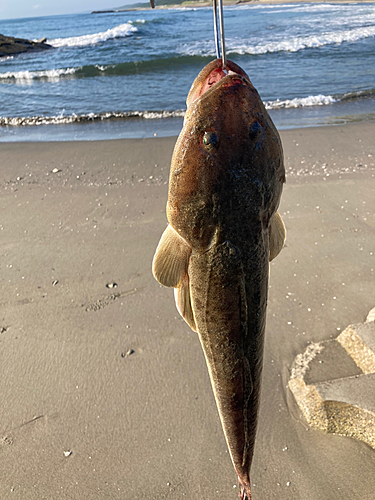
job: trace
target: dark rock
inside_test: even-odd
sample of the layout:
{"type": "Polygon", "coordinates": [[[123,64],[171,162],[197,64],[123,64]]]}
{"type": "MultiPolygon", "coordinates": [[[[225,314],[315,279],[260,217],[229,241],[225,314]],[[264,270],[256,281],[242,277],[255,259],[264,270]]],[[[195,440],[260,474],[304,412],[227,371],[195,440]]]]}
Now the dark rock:
{"type": "Polygon", "coordinates": [[[46,38],[44,38],[36,42],[25,39],[17,38],[6,36],[0,34],[0,57],[12,55],[33,51],[44,50],[54,48],[45,42],[46,38]]]}

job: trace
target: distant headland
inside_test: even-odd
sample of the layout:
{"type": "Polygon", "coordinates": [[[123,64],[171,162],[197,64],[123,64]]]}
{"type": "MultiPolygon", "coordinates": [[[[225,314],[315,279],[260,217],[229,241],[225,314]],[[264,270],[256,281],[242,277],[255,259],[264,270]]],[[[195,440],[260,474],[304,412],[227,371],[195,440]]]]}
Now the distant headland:
{"type": "MultiPolygon", "coordinates": [[[[212,0],[155,0],[155,7],[161,9],[171,8],[192,7],[194,8],[199,7],[206,7],[212,5],[212,0]]],[[[151,9],[149,0],[137,3],[125,5],[114,9],[101,10],[93,11],[92,14],[98,14],[115,13],[136,10],[144,10],[151,9]]],[[[233,5],[256,2],[260,0],[224,0],[224,5],[233,5]]]]}
{"type": "MultiPolygon", "coordinates": [[[[244,4],[254,4],[258,5],[263,4],[273,4],[296,3],[333,3],[337,4],[358,3],[371,3],[375,0],[223,0],[223,4],[229,6],[244,4]]],[[[159,9],[188,8],[208,7],[212,6],[212,0],[155,0],[155,7],[159,9]]],[[[121,12],[139,10],[146,10],[151,9],[150,2],[148,1],[144,1],[142,2],[125,5],[114,9],[98,11],[93,11],[92,14],[99,14],[121,12]]]]}

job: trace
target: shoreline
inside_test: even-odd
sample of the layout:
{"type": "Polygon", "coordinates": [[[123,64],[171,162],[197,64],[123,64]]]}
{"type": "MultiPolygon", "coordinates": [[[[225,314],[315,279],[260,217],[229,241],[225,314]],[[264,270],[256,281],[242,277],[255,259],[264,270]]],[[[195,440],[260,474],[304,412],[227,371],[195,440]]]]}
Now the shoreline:
{"type": "MultiPolygon", "coordinates": [[[[84,142],[119,140],[142,140],[148,138],[170,138],[177,137],[182,129],[183,121],[182,117],[169,118],[149,120],[145,119],[113,120],[92,122],[51,124],[16,126],[6,126],[0,127],[0,144],[30,142],[67,142],[86,141],[84,142]]],[[[279,132],[340,127],[345,127],[359,124],[367,125],[375,124],[375,114],[370,112],[362,115],[353,115],[349,121],[349,116],[339,117],[334,116],[326,118],[326,123],[307,124],[301,125],[298,113],[302,112],[309,113],[310,109],[297,108],[288,110],[289,119],[284,119],[285,126],[281,126],[277,114],[285,110],[277,110],[269,113],[279,132]]]]}

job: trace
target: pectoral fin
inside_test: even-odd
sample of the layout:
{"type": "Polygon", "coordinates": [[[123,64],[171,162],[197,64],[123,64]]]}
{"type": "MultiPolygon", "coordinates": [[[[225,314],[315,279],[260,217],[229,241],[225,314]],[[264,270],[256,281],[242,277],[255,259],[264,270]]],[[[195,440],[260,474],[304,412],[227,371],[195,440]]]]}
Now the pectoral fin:
{"type": "Polygon", "coordinates": [[[193,331],[196,331],[195,322],[190,299],[189,281],[188,270],[189,260],[191,253],[191,248],[185,240],[169,225],[168,225],[161,238],[154,257],[152,267],[153,275],[159,283],[165,286],[175,288],[175,300],[178,311],[193,331]]]}
{"type": "Polygon", "coordinates": [[[188,268],[189,259],[191,252],[191,248],[185,240],[169,225],[168,225],[161,238],[155,253],[152,266],[153,275],[158,282],[164,286],[177,288],[183,280],[188,268]]]}
{"type": "Polygon", "coordinates": [[[286,232],[284,224],[280,215],[278,212],[275,212],[271,218],[270,222],[269,231],[269,261],[272,261],[280,252],[283,248],[286,236],[286,232]]]}

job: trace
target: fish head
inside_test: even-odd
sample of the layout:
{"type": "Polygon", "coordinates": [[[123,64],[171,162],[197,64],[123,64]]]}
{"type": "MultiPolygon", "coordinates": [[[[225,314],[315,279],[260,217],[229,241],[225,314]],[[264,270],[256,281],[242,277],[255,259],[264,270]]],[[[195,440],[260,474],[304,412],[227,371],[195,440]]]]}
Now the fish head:
{"type": "Polygon", "coordinates": [[[221,60],[217,59],[208,64],[199,74],[193,83],[187,98],[187,109],[182,130],[177,141],[172,158],[167,209],[168,220],[177,232],[194,248],[204,250],[210,247],[219,227],[233,225],[231,221],[246,218],[260,219],[266,227],[278,205],[285,176],[281,142],[277,131],[248,75],[235,63],[227,60],[227,73],[222,69],[221,60]]]}

